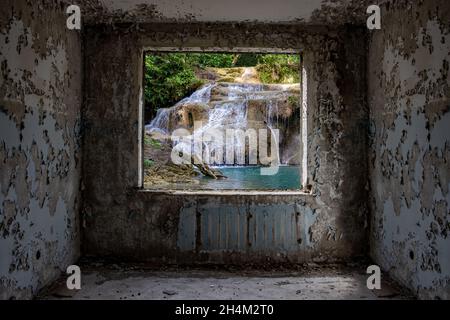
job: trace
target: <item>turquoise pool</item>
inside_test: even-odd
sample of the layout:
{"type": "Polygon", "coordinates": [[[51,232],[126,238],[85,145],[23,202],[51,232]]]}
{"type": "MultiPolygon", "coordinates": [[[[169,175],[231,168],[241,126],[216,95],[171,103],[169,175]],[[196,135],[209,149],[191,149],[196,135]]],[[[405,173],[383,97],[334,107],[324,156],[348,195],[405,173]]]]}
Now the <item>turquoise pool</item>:
{"type": "Polygon", "coordinates": [[[261,175],[259,166],[238,166],[218,167],[219,170],[229,178],[217,180],[204,176],[200,177],[200,183],[194,187],[195,189],[218,190],[256,190],[296,190],[300,189],[300,166],[293,166],[281,165],[276,175],[261,175]]]}

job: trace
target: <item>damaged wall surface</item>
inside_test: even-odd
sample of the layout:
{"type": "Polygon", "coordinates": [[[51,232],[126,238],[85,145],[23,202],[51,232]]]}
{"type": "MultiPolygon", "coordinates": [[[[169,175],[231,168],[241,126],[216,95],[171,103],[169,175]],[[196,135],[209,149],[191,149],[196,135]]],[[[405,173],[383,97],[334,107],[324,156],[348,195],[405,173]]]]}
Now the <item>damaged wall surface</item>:
{"type": "Polygon", "coordinates": [[[369,44],[368,71],[368,93],[371,116],[373,138],[370,158],[372,203],[371,236],[371,255],[380,265],[399,281],[413,290],[422,298],[450,299],[450,129],[449,74],[450,52],[450,2],[444,1],[391,1],[382,7],[383,25],[382,30],[374,32],[369,44]]]}
{"type": "Polygon", "coordinates": [[[0,203],[0,299],[30,298],[41,288],[57,278],[64,269],[79,257],[79,225],[80,135],[80,116],[82,96],[81,82],[81,38],[79,33],[66,28],[65,4],[55,1],[27,1],[7,0],[2,2],[0,17],[0,203]]]}
{"type": "Polygon", "coordinates": [[[84,254],[130,260],[187,263],[259,263],[268,261],[293,262],[351,260],[370,251],[372,259],[397,280],[424,298],[450,299],[450,105],[449,101],[450,29],[450,3],[446,0],[413,1],[409,0],[382,1],[382,30],[366,31],[366,8],[372,1],[321,0],[279,1],[277,10],[272,10],[275,1],[264,0],[257,3],[233,1],[80,0],[85,35],[66,29],[66,0],[3,0],[0,21],[0,299],[30,298],[41,288],[50,283],[80,256],[80,235],[84,254]],[[162,48],[222,51],[265,51],[290,50],[302,53],[307,91],[307,183],[311,185],[311,194],[294,193],[154,192],[140,190],[140,135],[142,131],[142,92],[143,52],[149,48],[162,48]]]}
{"type": "MultiPolygon", "coordinates": [[[[294,195],[262,196],[257,194],[249,195],[240,195],[224,192],[202,195],[194,192],[189,195],[175,192],[171,194],[154,192],[143,192],[134,196],[134,208],[124,214],[114,210],[114,215],[101,214],[87,219],[89,245],[88,252],[113,257],[120,257],[129,260],[147,260],[159,263],[170,263],[176,261],[183,263],[240,263],[245,260],[246,264],[273,261],[307,261],[314,240],[311,227],[317,218],[317,209],[311,197],[294,195]],[[106,236],[113,233],[114,237],[106,236]],[[112,224],[107,228],[102,226],[112,224]],[[122,225],[128,225],[127,230],[122,225]]],[[[324,257],[329,252],[323,252],[324,257]]]]}
{"type": "Polygon", "coordinates": [[[83,0],[82,5],[85,24],[116,23],[142,23],[165,22],[175,23],[198,22],[226,22],[279,23],[322,25],[327,24],[336,26],[346,24],[364,25],[366,20],[366,9],[368,5],[375,4],[381,0],[279,0],[275,2],[271,0],[248,0],[244,2],[237,0],[224,1],[220,0],[93,0],[83,0]]]}
{"type": "Polygon", "coordinates": [[[292,239],[285,238],[281,246],[290,250],[274,250],[278,242],[269,240],[260,258],[286,259],[293,262],[310,261],[328,261],[353,258],[367,251],[367,138],[368,111],[365,101],[365,31],[361,28],[304,27],[285,25],[196,23],[186,24],[155,23],[138,25],[92,26],[87,28],[86,35],[86,102],[83,108],[83,123],[85,128],[83,138],[83,251],[89,255],[145,260],[159,258],[180,262],[194,261],[225,262],[227,255],[237,261],[255,261],[252,248],[247,246],[236,248],[231,244],[207,246],[203,238],[193,237],[191,233],[200,234],[205,228],[230,230],[227,238],[235,233],[240,211],[249,219],[242,222],[243,227],[250,225],[269,236],[271,231],[277,234],[275,225],[286,225],[283,219],[300,215],[299,220],[312,223],[299,223],[295,236],[298,242],[297,250],[292,250],[292,239]],[[226,201],[219,196],[152,194],[139,190],[139,106],[141,97],[143,48],[195,48],[231,51],[246,48],[302,50],[308,78],[308,179],[312,186],[312,195],[306,195],[310,199],[299,202],[303,196],[229,196],[226,201]],[[193,239],[201,239],[195,246],[185,245],[193,239]],[[190,230],[191,237],[184,241],[186,232],[180,230],[190,230]],[[361,43],[355,47],[347,47],[345,43],[361,43]],[[225,229],[229,218],[231,228],[225,229]],[[271,206],[270,213],[263,211],[271,206]],[[228,211],[231,203],[234,209],[228,211]]]}

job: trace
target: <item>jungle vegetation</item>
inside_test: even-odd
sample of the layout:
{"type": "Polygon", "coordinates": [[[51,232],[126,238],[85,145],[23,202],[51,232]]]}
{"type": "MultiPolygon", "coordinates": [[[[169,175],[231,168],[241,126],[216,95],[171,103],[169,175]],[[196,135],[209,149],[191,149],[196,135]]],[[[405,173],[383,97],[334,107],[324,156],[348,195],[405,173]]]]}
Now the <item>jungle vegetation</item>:
{"type": "Polygon", "coordinates": [[[156,113],[159,108],[166,108],[171,106],[183,98],[189,95],[207,81],[198,77],[199,71],[214,68],[255,67],[262,83],[295,83],[300,81],[300,56],[292,54],[274,54],[230,53],[150,53],[145,56],[145,89],[144,93],[146,118],[152,118],[156,113]]]}

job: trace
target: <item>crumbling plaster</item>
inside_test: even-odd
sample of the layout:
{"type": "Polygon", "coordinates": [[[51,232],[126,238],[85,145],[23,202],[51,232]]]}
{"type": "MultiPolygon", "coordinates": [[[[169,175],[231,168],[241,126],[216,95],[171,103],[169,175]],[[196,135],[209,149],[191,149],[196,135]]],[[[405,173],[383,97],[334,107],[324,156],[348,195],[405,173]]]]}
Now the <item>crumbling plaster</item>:
{"type": "Polygon", "coordinates": [[[79,32],[66,30],[65,4],[55,1],[25,1],[7,0],[2,2],[2,10],[0,16],[0,171],[0,299],[31,298],[38,290],[58,277],[62,271],[79,257],[79,218],[80,143],[81,79],[81,38],[79,32]]]}
{"type": "Polygon", "coordinates": [[[369,4],[377,4],[380,0],[252,0],[245,1],[235,0],[223,1],[219,0],[78,0],[84,15],[84,21],[87,25],[109,23],[126,23],[183,22],[217,22],[222,23],[226,22],[279,23],[322,25],[326,24],[335,26],[345,24],[364,25],[366,20],[366,9],[369,4]]]}
{"type": "Polygon", "coordinates": [[[188,262],[255,262],[270,259],[285,261],[326,261],[352,258],[367,251],[367,238],[370,234],[370,253],[373,259],[399,281],[415,291],[420,297],[449,298],[450,267],[449,230],[449,79],[449,25],[450,7],[447,1],[382,1],[382,30],[370,32],[367,61],[365,25],[367,1],[322,0],[282,1],[277,10],[267,10],[268,1],[253,3],[213,1],[80,0],[86,45],[86,91],[82,92],[81,41],[79,33],[65,29],[67,1],[6,1],[0,19],[0,130],[1,134],[0,157],[0,298],[30,297],[40,288],[50,282],[79,255],[78,211],[80,199],[78,191],[83,158],[83,250],[85,254],[129,259],[188,262]],[[307,74],[308,124],[308,181],[312,186],[312,195],[209,195],[154,193],[139,190],[139,111],[142,65],[142,50],[146,47],[188,47],[236,50],[240,48],[293,49],[302,51],[307,74]],[[295,221],[295,236],[280,242],[266,243],[254,236],[258,248],[252,247],[250,231],[242,244],[201,237],[204,221],[216,221],[216,228],[223,228],[222,217],[231,204],[238,220],[242,212],[247,225],[257,229],[295,221]],[[82,95],[85,99],[81,126],[80,113],[82,95]],[[83,154],[80,149],[81,127],[83,131],[83,154]],[[371,214],[368,228],[368,197],[371,214]]]}
{"type": "Polygon", "coordinates": [[[382,30],[373,32],[369,44],[368,71],[368,99],[371,112],[372,144],[370,155],[371,199],[371,255],[384,269],[423,298],[450,299],[450,131],[449,74],[450,52],[450,2],[444,1],[388,1],[382,8],[383,25],[382,30]]]}
{"type": "MultiPolygon", "coordinates": [[[[83,113],[84,134],[83,139],[83,249],[85,254],[100,256],[109,255],[118,258],[184,262],[193,261],[226,262],[232,257],[234,262],[265,260],[269,258],[298,262],[311,260],[326,261],[352,258],[367,251],[367,126],[368,114],[365,98],[365,29],[354,27],[331,28],[316,26],[304,27],[289,25],[195,23],[185,24],[153,23],[91,26],[86,28],[86,98],[83,113]],[[290,196],[271,195],[210,196],[155,194],[139,190],[139,110],[143,53],[143,49],[163,47],[237,50],[241,48],[302,50],[308,77],[308,141],[309,181],[312,185],[312,195],[294,197],[290,196]],[[186,244],[199,237],[185,237],[185,229],[198,234],[207,227],[205,217],[223,212],[233,218],[236,210],[244,213],[250,224],[259,230],[276,225],[284,212],[289,216],[302,215],[297,232],[298,250],[274,250],[276,244],[269,241],[256,258],[250,245],[235,249],[226,245],[212,248],[198,240],[193,247],[186,244]],[[360,43],[353,48],[347,47],[345,43],[360,43]]],[[[225,220],[218,217],[212,228],[227,230],[225,220]]],[[[291,243],[286,239],[282,246],[292,248],[291,243]]]]}

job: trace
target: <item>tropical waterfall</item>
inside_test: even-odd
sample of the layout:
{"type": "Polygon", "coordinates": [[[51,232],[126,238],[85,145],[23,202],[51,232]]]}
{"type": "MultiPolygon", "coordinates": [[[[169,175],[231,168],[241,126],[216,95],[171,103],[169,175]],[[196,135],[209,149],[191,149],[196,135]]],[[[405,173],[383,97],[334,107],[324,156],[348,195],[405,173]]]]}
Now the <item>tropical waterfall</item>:
{"type": "Polygon", "coordinates": [[[149,124],[145,126],[146,131],[150,133],[153,132],[161,132],[169,135],[169,120],[170,114],[180,106],[189,104],[204,103],[208,103],[210,99],[211,90],[214,84],[210,83],[197,90],[188,97],[181,100],[171,108],[164,108],[158,109],[155,117],[149,124]]]}
{"type": "MultiPolygon", "coordinates": [[[[274,131],[280,127],[280,115],[279,104],[281,100],[286,105],[287,98],[292,95],[293,85],[271,85],[244,83],[216,83],[212,82],[205,85],[170,108],[159,109],[155,118],[145,127],[148,134],[162,134],[167,136],[174,133],[174,130],[182,128],[189,130],[189,134],[172,142],[175,150],[184,156],[189,155],[191,150],[196,161],[202,161],[208,164],[246,165],[255,163],[249,163],[250,155],[249,147],[255,147],[256,141],[249,139],[248,148],[246,148],[246,139],[238,139],[236,134],[248,133],[248,129],[253,129],[258,136],[258,141],[261,141],[260,131],[269,132],[267,147],[274,151],[263,150],[266,156],[270,153],[270,163],[263,164],[280,165],[279,143],[278,136],[274,131]],[[235,137],[230,140],[227,135],[230,129],[234,129],[235,137]],[[234,151],[234,158],[230,157],[230,151],[234,151]],[[191,118],[195,121],[193,125],[189,122],[191,118]]],[[[190,157],[183,157],[187,162],[191,161],[190,157]]],[[[260,158],[259,164],[263,163],[260,158]]]]}

